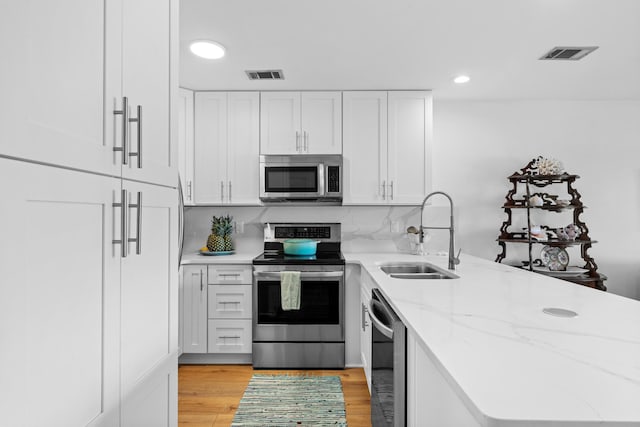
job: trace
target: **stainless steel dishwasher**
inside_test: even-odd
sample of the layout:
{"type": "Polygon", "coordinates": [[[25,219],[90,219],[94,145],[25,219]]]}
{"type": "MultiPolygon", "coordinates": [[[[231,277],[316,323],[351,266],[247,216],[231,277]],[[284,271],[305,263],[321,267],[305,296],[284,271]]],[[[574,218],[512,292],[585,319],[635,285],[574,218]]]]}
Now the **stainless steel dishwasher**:
{"type": "Polygon", "coordinates": [[[379,290],[375,287],[372,291],[372,297],[370,301],[369,314],[373,326],[372,331],[371,418],[372,427],[406,427],[406,328],[402,322],[384,298],[379,290]]]}

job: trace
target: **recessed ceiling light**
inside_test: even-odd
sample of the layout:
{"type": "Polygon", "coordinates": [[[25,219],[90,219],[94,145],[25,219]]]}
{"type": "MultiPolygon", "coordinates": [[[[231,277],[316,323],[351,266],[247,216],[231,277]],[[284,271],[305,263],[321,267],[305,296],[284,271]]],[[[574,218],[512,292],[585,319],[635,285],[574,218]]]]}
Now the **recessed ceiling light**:
{"type": "Polygon", "coordinates": [[[470,77],[465,75],[460,75],[456,77],[455,77],[453,81],[457,84],[462,84],[466,83],[470,81],[470,77]]]}
{"type": "Polygon", "coordinates": [[[191,52],[197,56],[207,59],[217,59],[222,58],[225,54],[225,48],[218,43],[211,41],[201,40],[199,41],[195,41],[190,44],[190,48],[191,52]]]}

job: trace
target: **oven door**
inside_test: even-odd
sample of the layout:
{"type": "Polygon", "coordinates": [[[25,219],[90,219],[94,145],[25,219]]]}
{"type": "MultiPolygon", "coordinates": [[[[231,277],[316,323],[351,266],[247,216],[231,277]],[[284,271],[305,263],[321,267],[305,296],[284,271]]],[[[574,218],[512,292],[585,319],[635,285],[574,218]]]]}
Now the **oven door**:
{"type": "Polygon", "coordinates": [[[254,266],[253,313],[253,342],[333,342],[344,341],[344,266],[291,266],[254,266]],[[285,269],[301,271],[300,310],[283,310],[281,304],[281,289],[280,272],[285,269]]]}

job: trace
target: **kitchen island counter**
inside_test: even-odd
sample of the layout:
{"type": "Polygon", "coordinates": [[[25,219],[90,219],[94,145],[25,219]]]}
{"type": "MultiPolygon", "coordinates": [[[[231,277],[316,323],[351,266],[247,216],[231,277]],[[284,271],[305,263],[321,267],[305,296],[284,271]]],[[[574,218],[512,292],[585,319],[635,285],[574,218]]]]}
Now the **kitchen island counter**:
{"type": "Polygon", "coordinates": [[[640,426],[640,302],[516,268],[463,254],[455,273],[461,278],[442,280],[393,279],[379,269],[381,263],[397,261],[428,261],[446,270],[447,257],[381,253],[345,253],[346,262],[360,264],[376,283],[443,378],[480,426],[623,426],[640,426]],[[544,308],[559,308],[577,312],[577,317],[559,317],[543,313],[544,308]]]}

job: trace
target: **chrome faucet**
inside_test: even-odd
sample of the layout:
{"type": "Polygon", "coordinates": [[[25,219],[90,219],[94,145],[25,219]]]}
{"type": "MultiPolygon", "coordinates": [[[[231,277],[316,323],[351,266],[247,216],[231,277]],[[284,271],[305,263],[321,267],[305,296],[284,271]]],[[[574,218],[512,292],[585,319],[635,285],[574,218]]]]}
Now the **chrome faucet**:
{"type": "Polygon", "coordinates": [[[454,257],[454,229],[453,206],[452,198],[447,194],[441,191],[436,191],[427,195],[424,199],[421,206],[420,217],[419,242],[421,245],[424,241],[424,229],[448,229],[450,233],[448,261],[448,270],[455,270],[455,265],[460,264],[459,256],[460,252],[454,257]],[[450,206],[450,223],[449,227],[429,227],[423,226],[423,216],[424,208],[429,198],[439,194],[444,196],[449,200],[450,206]]]}

